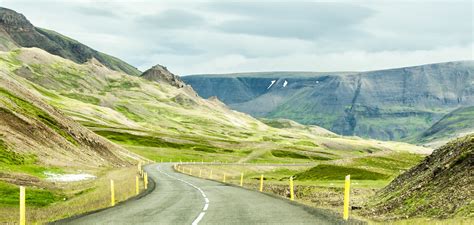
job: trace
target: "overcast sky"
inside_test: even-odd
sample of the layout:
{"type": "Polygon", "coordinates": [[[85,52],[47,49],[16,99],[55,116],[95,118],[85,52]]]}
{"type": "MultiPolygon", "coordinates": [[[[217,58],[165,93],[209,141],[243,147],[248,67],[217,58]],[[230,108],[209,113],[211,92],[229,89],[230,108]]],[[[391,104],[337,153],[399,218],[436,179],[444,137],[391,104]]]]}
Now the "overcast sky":
{"type": "Polygon", "coordinates": [[[473,1],[387,1],[337,1],[313,2],[281,1],[277,2],[263,1],[259,3],[247,1],[232,2],[228,1],[205,2],[196,0],[187,2],[146,0],[138,1],[101,1],[71,0],[67,1],[21,0],[0,0],[0,5],[24,14],[34,25],[59,32],[98,50],[118,57],[143,70],[157,64],[165,65],[173,72],[182,75],[204,73],[223,73],[253,71],[280,71],[284,70],[313,71],[361,71],[457,60],[474,60],[473,1]]]}

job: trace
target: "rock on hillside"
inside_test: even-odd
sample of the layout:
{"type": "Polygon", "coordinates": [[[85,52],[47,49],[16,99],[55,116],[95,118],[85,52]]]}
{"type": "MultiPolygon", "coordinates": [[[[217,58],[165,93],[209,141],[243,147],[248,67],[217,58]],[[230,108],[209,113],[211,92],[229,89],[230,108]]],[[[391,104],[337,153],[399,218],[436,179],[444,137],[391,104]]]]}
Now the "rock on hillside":
{"type": "Polygon", "coordinates": [[[421,163],[398,177],[382,190],[369,202],[365,213],[377,217],[381,216],[386,218],[411,217],[419,216],[428,217],[450,217],[458,215],[461,216],[474,216],[472,213],[474,209],[474,135],[470,135],[456,140],[449,143],[436,150],[421,163]]]}
{"type": "Polygon", "coordinates": [[[388,140],[399,140],[423,132],[448,113],[462,106],[474,105],[474,61],[459,61],[393,69],[355,73],[273,72],[184,76],[183,80],[193,88],[202,97],[216,96],[232,108],[258,117],[291,119],[300,123],[320,126],[342,135],[353,135],[388,140]]]}
{"type": "Polygon", "coordinates": [[[165,66],[160,65],[156,65],[144,72],[141,76],[143,78],[151,81],[160,82],[164,82],[173,86],[180,88],[185,87],[186,84],[182,80],[179,76],[175,75],[169,71],[168,70],[165,66]]]}
{"type": "Polygon", "coordinates": [[[139,75],[141,72],[134,67],[116,58],[97,51],[77,41],[52,31],[36,27],[29,22],[26,17],[12,10],[0,7],[0,50],[10,50],[15,47],[35,47],[40,48],[52,54],[66,58],[78,63],[84,63],[94,57],[104,65],[111,69],[124,72],[131,75],[139,75]]]}

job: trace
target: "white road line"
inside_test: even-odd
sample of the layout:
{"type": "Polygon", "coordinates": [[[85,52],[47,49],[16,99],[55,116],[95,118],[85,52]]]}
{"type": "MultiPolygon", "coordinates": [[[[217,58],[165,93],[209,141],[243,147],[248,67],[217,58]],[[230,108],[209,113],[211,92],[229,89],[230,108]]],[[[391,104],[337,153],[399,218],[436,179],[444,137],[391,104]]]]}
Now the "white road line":
{"type": "Polygon", "coordinates": [[[172,176],[167,173],[162,171],[160,168],[160,166],[157,166],[157,170],[161,173],[169,177],[180,181],[187,184],[196,189],[200,192],[203,197],[205,201],[205,204],[202,211],[198,216],[192,223],[192,225],[199,225],[197,224],[201,221],[205,214],[209,206],[209,202],[210,202],[206,195],[202,189],[189,182],[176,177],[172,176]]]}
{"type": "Polygon", "coordinates": [[[203,217],[204,217],[205,213],[206,212],[201,212],[197,218],[193,221],[192,225],[198,225],[198,224],[203,217]]]}

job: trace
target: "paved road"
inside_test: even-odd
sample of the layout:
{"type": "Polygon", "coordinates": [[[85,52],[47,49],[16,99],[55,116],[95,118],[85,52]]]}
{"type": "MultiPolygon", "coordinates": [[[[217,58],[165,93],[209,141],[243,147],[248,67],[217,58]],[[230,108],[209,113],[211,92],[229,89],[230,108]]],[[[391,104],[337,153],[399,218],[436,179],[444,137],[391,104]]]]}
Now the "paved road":
{"type": "Polygon", "coordinates": [[[312,209],[289,201],[257,192],[223,184],[218,182],[201,179],[178,173],[173,170],[170,163],[149,165],[145,169],[151,178],[156,181],[156,187],[154,191],[140,199],[129,201],[112,208],[69,221],[63,221],[58,224],[112,224],[116,225],[123,224],[164,224],[168,225],[223,224],[243,224],[247,225],[256,224],[347,224],[339,218],[323,210],[312,209]]]}

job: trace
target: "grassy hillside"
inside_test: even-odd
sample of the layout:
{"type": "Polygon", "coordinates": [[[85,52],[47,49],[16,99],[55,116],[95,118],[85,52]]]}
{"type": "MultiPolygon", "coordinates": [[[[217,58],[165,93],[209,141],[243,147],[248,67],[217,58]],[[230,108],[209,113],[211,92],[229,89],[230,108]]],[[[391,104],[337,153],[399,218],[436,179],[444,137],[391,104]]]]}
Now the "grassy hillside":
{"type": "Polygon", "coordinates": [[[436,150],[428,157],[419,164],[408,171],[399,176],[386,187],[376,194],[366,206],[366,214],[380,219],[395,218],[422,217],[434,217],[445,218],[457,216],[469,217],[473,218],[474,200],[474,135],[470,135],[450,142],[436,150]]]}
{"type": "Polygon", "coordinates": [[[202,160],[248,161],[317,161],[319,156],[324,157],[326,153],[331,154],[331,159],[337,159],[379,151],[399,149],[417,149],[417,147],[403,144],[319,134],[306,128],[280,129],[270,127],[245,114],[233,111],[216,99],[206,100],[202,99],[189,87],[177,88],[166,83],[153,82],[110,70],[96,61],[81,65],[51,55],[38,49],[23,49],[5,54],[2,58],[3,65],[16,76],[24,78],[22,82],[30,86],[47,101],[87,127],[134,152],[139,153],[155,160],[163,159],[202,160]],[[284,150],[305,155],[309,158],[297,159],[289,157],[276,157],[271,154],[270,150],[284,150]]]}
{"type": "Polygon", "coordinates": [[[461,107],[449,113],[442,118],[425,131],[418,135],[414,137],[406,140],[413,142],[420,143],[435,146],[440,146],[452,139],[474,132],[474,105],[469,107],[461,107]]]}

